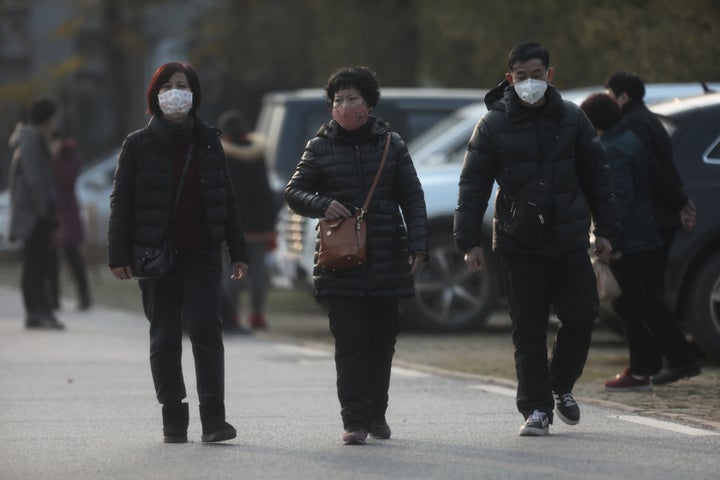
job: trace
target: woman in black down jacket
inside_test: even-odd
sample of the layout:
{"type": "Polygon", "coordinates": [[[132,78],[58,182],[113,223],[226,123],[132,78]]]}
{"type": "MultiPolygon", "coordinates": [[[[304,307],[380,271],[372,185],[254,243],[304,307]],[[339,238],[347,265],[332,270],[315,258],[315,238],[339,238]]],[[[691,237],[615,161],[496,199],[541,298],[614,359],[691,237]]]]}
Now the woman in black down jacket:
{"type": "Polygon", "coordinates": [[[343,442],[347,444],[363,444],[368,433],[375,438],[388,439],[391,433],[385,418],[392,360],[398,329],[398,298],[414,295],[412,274],[418,264],[427,260],[427,220],[423,192],[413,164],[403,140],[381,119],[370,114],[379,99],[380,93],[374,73],[365,67],[349,67],[336,70],[325,87],[326,98],[333,117],[309,142],[285,192],[287,203],[297,213],[306,217],[334,219],[349,217],[363,204],[379,166],[387,136],[392,136],[387,160],[367,212],[367,261],[365,265],[346,271],[330,272],[316,264],[313,272],[316,295],[326,299],[330,328],[335,338],[335,356],[338,392],[344,429],[343,442]]]}
{"type": "Polygon", "coordinates": [[[247,272],[247,257],[238,209],[217,129],[201,121],[195,113],[202,99],[198,77],[189,65],[173,62],[160,66],[151,79],[147,94],[148,112],[153,115],[146,127],[127,136],[119,156],[111,200],[108,242],[109,265],[116,279],[132,278],[132,245],[159,245],[166,229],[187,155],[192,154],[170,235],[177,246],[177,258],[173,272],[165,278],[139,280],[145,314],[150,322],[150,364],[157,397],[162,406],[164,438],[165,443],[186,442],[189,416],[181,364],[183,328],[182,321],[186,322],[195,362],[203,442],[216,442],[234,438],[237,432],[225,419],[224,392],[224,353],[220,312],[222,288],[221,243],[226,241],[233,266],[233,278],[241,279],[247,272]]]}

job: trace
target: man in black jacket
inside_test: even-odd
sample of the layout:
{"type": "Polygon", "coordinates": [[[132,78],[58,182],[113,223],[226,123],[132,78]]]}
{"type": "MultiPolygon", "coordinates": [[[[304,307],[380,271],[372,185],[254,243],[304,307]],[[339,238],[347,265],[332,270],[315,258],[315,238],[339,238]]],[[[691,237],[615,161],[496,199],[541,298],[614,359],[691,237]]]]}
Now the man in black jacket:
{"type": "Polygon", "coordinates": [[[518,434],[534,436],[545,435],[552,420],[554,403],[558,415],[566,424],[574,425],[579,422],[580,412],[571,390],[583,371],[599,306],[595,279],[588,253],[591,216],[594,220],[595,252],[603,261],[609,259],[611,252],[610,240],[619,234],[617,205],[612,191],[606,157],[589,120],[577,106],[563,100],[557,90],[549,84],[555,72],[549,66],[549,52],[536,42],[520,44],[509,54],[507,79],[484,97],[489,111],[477,125],[469,142],[459,183],[459,196],[455,216],[454,235],[457,246],[472,271],[484,269],[482,222],[494,181],[498,182],[493,231],[493,249],[500,257],[505,276],[505,284],[513,327],[512,333],[518,382],[517,407],[525,419],[518,434]],[[546,336],[551,304],[560,322],[549,363],[546,336]]]}
{"type": "MultiPolygon", "coordinates": [[[[672,143],[669,135],[655,114],[648,109],[643,100],[645,93],[644,82],[638,76],[620,71],[611,75],[605,84],[609,95],[615,99],[621,107],[624,122],[642,142],[647,152],[652,207],[663,245],[657,256],[658,274],[665,278],[668,256],[676,234],[681,227],[687,231],[693,230],[696,220],[696,213],[694,204],[684,191],[681,177],[674,163],[672,143]]],[[[648,333],[646,350],[653,371],[652,382],[658,386],[700,374],[700,365],[677,325],[672,320],[670,310],[666,308],[656,314],[654,330],[660,341],[648,333]],[[663,356],[668,357],[668,364],[663,370],[663,356]],[[664,349],[660,348],[661,343],[665,345],[664,349]]],[[[659,298],[665,298],[665,282],[657,282],[654,294],[659,298]]]]}

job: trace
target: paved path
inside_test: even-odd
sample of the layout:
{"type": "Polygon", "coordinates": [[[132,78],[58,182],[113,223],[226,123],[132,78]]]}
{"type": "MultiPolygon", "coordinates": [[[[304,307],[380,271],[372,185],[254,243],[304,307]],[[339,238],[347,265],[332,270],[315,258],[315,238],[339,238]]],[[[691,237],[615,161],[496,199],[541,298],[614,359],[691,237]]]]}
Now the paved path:
{"type": "Polygon", "coordinates": [[[630,415],[623,410],[584,404],[582,424],[572,428],[557,421],[547,438],[525,438],[516,436],[521,418],[515,410],[512,389],[473,378],[454,378],[395,367],[388,418],[393,430],[393,438],[359,447],[342,446],[332,356],[326,351],[254,337],[231,337],[226,340],[227,400],[228,419],[239,431],[238,439],[222,444],[202,445],[190,351],[186,347],[185,365],[191,408],[190,443],[167,445],[161,442],[160,408],[155,401],[147,358],[147,325],[144,319],[132,314],[97,308],[87,313],[66,312],[61,316],[68,326],[65,332],[24,331],[18,291],[0,287],[0,479],[216,479],[297,478],[320,479],[511,479],[534,478],[572,479],[647,478],[717,479],[720,436],[716,432],[630,415]]]}

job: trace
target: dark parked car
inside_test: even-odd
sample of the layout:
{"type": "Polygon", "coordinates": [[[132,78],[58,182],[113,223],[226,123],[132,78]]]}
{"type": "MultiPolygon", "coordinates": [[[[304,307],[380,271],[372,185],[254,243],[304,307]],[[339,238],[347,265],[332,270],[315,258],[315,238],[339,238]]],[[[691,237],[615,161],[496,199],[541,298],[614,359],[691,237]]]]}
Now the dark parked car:
{"type": "Polygon", "coordinates": [[[671,136],[676,164],[683,178],[685,191],[693,199],[698,211],[697,225],[691,233],[681,232],[677,235],[669,257],[666,282],[669,303],[677,318],[691,335],[696,345],[711,358],[720,361],[720,216],[717,211],[720,204],[720,94],[716,93],[683,99],[654,105],[649,108],[658,115],[671,136]]]}

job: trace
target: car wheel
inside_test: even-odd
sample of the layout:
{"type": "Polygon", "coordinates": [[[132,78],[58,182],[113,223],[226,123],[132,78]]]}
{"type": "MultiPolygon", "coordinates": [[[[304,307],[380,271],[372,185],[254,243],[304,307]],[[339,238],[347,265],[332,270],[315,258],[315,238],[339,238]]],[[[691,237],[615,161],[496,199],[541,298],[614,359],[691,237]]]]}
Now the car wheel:
{"type": "Polygon", "coordinates": [[[687,308],[685,310],[685,317],[686,327],[691,334],[695,343],[703,352],[716,361],[720,361],[720,251],[711,256],[698,271],[689,293],[687,308]]]}
{"type": "Polygon", "coordinates": [[[492,312],[496,309],[501,288],[498,272],[498,264],[491,252],[486,252],[486,270],[478,273],[471,272],[465,264],[463,256],[457,251],[451,238],[447,235],[435,235],[430,238],[429,262],[425,264],[416,272],[415,281],[416,296],[404,302],[402,307],[404,323],[424,330],[439,331],[462,331],[480,328],[487,323],[492,312]]]}

